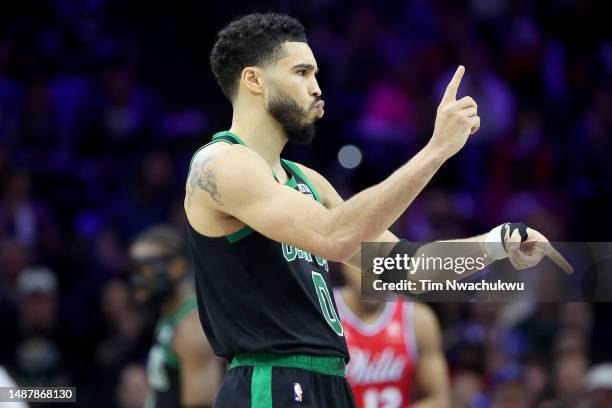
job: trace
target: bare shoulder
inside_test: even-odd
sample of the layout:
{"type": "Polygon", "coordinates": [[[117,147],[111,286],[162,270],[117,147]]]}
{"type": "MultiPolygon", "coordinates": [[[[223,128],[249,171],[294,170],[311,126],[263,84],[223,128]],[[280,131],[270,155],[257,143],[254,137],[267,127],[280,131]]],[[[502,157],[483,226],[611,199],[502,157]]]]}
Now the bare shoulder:
{"type": "Polygon", "coordinates": [[[191,226],[203,235],[214,237],[225,235],[241,228],[245,225],[232,215],[238,205],[244,202],[244,195],[250,193],[249,186],[259,185],[265,182],[267,178],[273,179],[265,161],[253,151],[241,145],[232,145],[222,142],[218,142],[205,147],[197,152],[192,160],[185,186],[184,210],[191,226]]]}
{"type": "Polygon", "coordinates": [[[207,192],[212,200],[221,206],[224,204],[221,202],[217,184],[217,179],[219,171],[231,168],[237,157],[247,155],[245,149],[240,146],[229,145],[225,143],[219,142],[203,148],[196,152],[191,162],[186,187],[186,206],[190,205],[194,194],[198,192],[198,188],[205,192],[207,192]]]}
{"type": "Polygon", "coordinates": [[[220,209],[225,206],[224,199],[219,186],[220,178],[223,178],[224,184],[231,186],[233,181],[260,174],[265,174],[266,164],[261,157],[249,149],[241,145],[230,145],[220,142],[206,147],[198,151],[192,160],[185,188],[185,208],[190,207],[194,200],[198,200],[206,206],[216,207],[220,209]]]}

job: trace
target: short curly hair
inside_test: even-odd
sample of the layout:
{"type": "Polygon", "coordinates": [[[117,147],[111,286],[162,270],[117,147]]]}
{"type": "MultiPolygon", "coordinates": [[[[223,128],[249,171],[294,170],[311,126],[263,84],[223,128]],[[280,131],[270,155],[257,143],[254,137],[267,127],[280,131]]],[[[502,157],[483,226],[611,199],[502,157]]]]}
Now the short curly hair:
{"type": "Polygon", "coordinates": [[[160,256],[185,256],[187,252],[184,237],[175,228],[168,225],[161,224],[159,225],[154,225],[143,231],[134,239],[133,243],[145,243],[156,246],[160,249],[160,256]]]}
{"type": "Polygon", "coordinates": [[[287,15],[275,13],[252,13],[234,20],[217,34],[217,39],[210,54],[210,61],[211,69],[224,94],[231,101],[237,92],[238,80],[243,69],[248,66],[264,66],[274,62],[281,58],[282,44],[288,41],[307,42],[305,30],[302,24],[295,19],[287,15]]]}

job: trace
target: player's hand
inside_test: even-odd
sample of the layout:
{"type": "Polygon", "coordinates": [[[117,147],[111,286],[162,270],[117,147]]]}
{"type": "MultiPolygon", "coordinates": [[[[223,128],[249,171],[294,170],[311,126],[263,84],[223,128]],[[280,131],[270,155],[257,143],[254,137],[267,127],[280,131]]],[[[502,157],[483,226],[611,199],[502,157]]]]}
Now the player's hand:
{"type": "Polygon", "coordinates": [[[466,96],[458,100],[456,99],[459,86],[465,71],[464,66],[459,66],[448,85],[441,101],[438,107],[433,135],[429,143],[431,147],[442,154],[445,158],[449,158],[458,152],[465,144],[469,136],[477,131],[480,126],[480,118],[477,113],[477,105],[473,98],[466,96]]]}
{"type": "Polygon", "coordinates": [[[545,236],[537,231],[530,228],[526,228],[527,237],[523,242],[520,234],[519,229],[515,229],[511,235],[509,234],[510,228],[509,223],[504,226],[504,241],[510,262],[517,269],[523,269],[535,266],[541,261],[544,256],[547,256],[567,274],[572,274],[574,270],[568,262],[552,245],[545,236]]]}

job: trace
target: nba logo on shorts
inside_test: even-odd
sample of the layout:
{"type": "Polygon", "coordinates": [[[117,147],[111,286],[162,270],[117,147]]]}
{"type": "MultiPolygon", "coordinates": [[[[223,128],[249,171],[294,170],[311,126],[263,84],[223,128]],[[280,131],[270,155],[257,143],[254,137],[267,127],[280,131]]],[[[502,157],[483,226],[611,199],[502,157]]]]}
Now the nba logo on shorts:
{"type": "Polygon", "coordinates": [[[293,398],[294,402],[302,402],[303,400],[303,392],[300,383],[293,383],[293,398]]]}

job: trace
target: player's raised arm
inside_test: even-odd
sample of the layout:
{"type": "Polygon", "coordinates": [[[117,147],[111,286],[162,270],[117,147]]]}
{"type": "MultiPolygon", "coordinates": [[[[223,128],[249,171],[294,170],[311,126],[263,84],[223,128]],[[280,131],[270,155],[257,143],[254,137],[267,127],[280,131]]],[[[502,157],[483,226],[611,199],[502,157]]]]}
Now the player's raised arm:
{"type": "Polygon", "coordinates": [[[289,189],[275,181],[266,162],[255,153],[242,146],[225,147],[221,155],[204,148],[196,157],[190,178],[200,178],[204,183],[192,183],[196,188],[188,193],[186,204],[187,215],[191,219],[199,204],[208,206],[220,212],[233,216],[271,239],[293,245],[331,260],[340,261],[346,260],[358,250],[361,242],[375,239],[397,220],[445,161],[462,148],[471,132],[478,130],[479,122],[474,101],[468,97],[456,101],[456,93],[465,69],[460,65],[448,86],[438,110],[434,133],[429,143],[409,161],[382,182],[361,192],[345,202],[331,209],[327,209],[295,191],[289,189]],[[192,195],[196,207],[190,206],[192,195]]]}
{"type": "Polygon", "coordinates": [[[199,227],[193,222],[201,208],[210,208],[236,218],[270,239],[292,245],[333,261],[344,261],[358,250],[361,242],[373,238],[389,227],[405,209],[439,167],[441,160],[428,152],[423,152],[408,163],[403,171],[399,171],[383,182],[362,192],[338,206],[328,209],[304,195],[277,182],[274,178],[266,162],[255,153],[242,146],[227,146],[212,152],[205,149],[198,153],[193,163],[190,178],[201,178],[206,183],[197,183],[194,192],[188,192],[185,209],[194,229],[199,227]]]}

